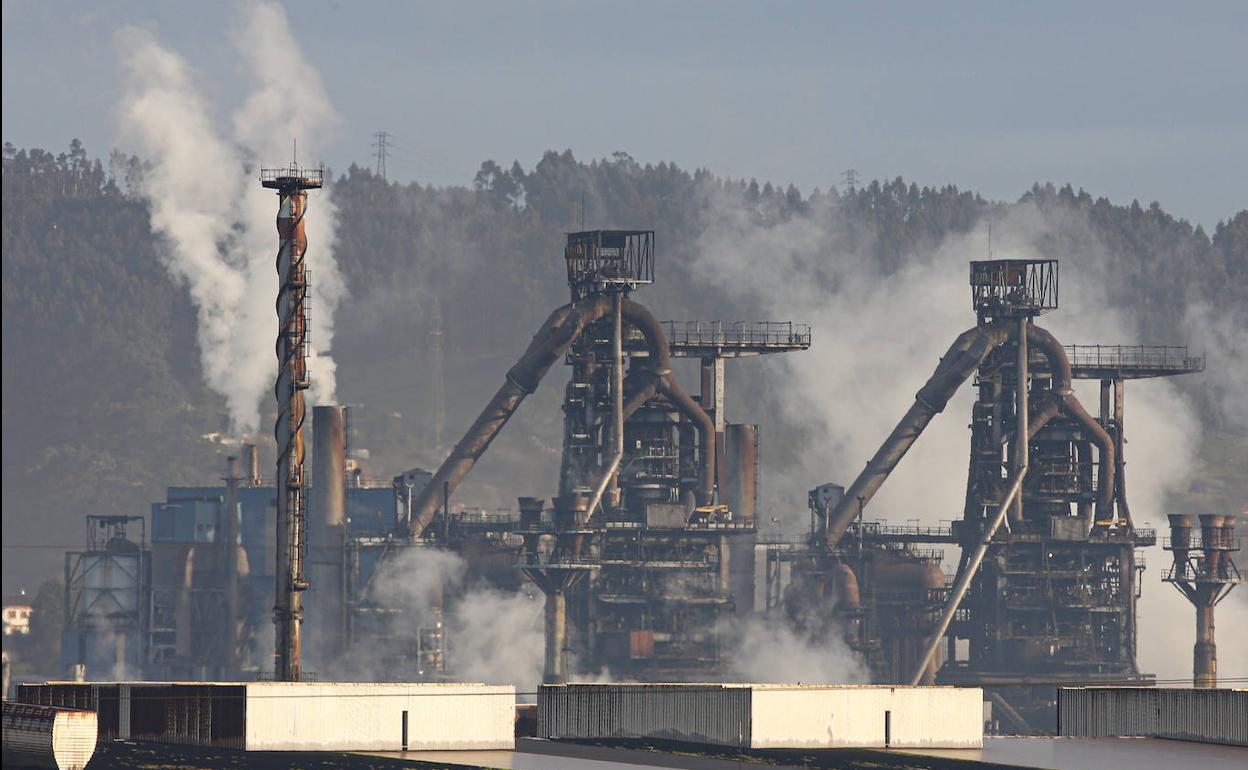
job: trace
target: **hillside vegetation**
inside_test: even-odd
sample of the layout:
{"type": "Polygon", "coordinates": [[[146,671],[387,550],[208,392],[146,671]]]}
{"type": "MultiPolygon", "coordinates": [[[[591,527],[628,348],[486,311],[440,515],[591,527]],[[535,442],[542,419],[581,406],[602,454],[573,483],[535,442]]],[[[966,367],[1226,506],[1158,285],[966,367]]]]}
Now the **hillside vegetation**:
{"type": "MultiPolygon", "coordinates": [[[[727,179],[665,163],[640,165],[624,153],[588,163],[550,151],[531,170],[485,161],[471,186],[446,188],[389,182],[353,165],[331,183],[340,217],[336,255],[350,293],[339,313],[333,352],[339,364],[339,400],[356,406],[352,427],[380,475],[439,461],[428,353],[435,323],[444,329],[447,425],[442,444],[479,409],[548,309],[565,302],[561,235],[584,221],[587,227],[644,227],[658,232],[659,280],[643,300],[667,318],[753,318],[760,310],[701,281],[692,268],[699,238],[722,200],[731,200],[761,225],[801,216],[823,218],[846,248],[867,253],[882,279],[905,267],[914,256],[952,235],[970,232],[986,216],[1021,204],[1078,217],[1106,250],[1115,279],[1104,287],[1111,305],[1130,308],[1142,343],[1186,343],[1188,309],[1196,301],[1227,315],[1234,329],[1248,329],[1248,210],[1208,232],[1168,215],[1159,205],[1119,205],[1072,188],[1039,183],[1014,203],[993,202],[954,187],[923,187],[898,179],[802,195],[796,188],[727,179]]],[[[164,269],[145,203],[137,193],[143,162],[115,154],[106,168],[76,142],[64,154],[5,146],[3,168],[3,521],[5,592],[61,571],[60,547],[82,544],[84,514],[144,514],[168,484],[215,481],[224,451],[214,437],[226,432],[223,401],[202,384],[191,300],[164,269]]],[[[551,487],[560,433],[558,386],[539,392],[482,465],[480,482],[463,493],[505,502],[499,479],[535,491],[551,487]]],[[[1181,504],[1224,510],[1248,501],[1248,435],[1224,407],[1228,395],[1191,378],[1184,384],[1207,432],[1201,455],[1207,471],[1181,504]]],[[[773,396],[764,385],[741,382],[742,394],[774,437],[785,432],[767,408],[773,396]]],[[[793,449],[773,441],[775,462],[793,449]]],[[[1051,256],[1067,257],[1059,239],[1051,256]]]]}

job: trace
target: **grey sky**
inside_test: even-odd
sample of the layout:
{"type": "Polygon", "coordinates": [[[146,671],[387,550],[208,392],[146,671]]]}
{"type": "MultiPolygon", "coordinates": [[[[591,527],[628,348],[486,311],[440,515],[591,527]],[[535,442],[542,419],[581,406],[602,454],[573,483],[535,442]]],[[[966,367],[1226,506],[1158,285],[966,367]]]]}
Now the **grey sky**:
{"type": "MultiPolygon", "coordinates": [[[[1067,181],[1118,202],[1159,200],[1167,210],[1210,227],[1248,204],[1248,2],[1060,2],[857,3],[599,2],[421,3],[305,1],[287,4],[293,29],[319,70],[336,108],[346,117],[323,159],[338,171],[353,161],[369,164],[371,132],[384,128],[396,137],[389,176],[443,184],[466,184],[486,157],[531,168],[544,150],[570,148],[582,159],[624,150],[642,162],[674,161],[685,168],[705,166],[719,174],[826,188],[851,166],[868,178],[901,175],[923,184],[953,183],[994,198],[1015,199],[1035,180],[1067,181]]],[[[117,144],[115,108],[120,80],[113,32],[124,23],[145,24],[195,65],[223,117],[244,98],[244,76],[227,41],[237,15],[228,3],[3,1],[3,139],[18,145],[61,149],[76,135],[100,156],[117,144]]]]}

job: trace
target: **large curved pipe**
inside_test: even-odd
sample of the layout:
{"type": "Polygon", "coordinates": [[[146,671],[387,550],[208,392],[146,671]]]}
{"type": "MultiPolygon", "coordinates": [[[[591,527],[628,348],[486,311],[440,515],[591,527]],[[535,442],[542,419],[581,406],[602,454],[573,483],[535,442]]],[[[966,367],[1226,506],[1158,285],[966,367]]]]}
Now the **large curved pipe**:
{"type": "Polygon", "coordinates": [[[444,491],[453,491],[467,474],[526,397],[533,392],[550,368],[588,324],[604,316],[611,308],[610,296],[598,295],[555,309],[535,334],[525,352],[507,373],[504,382],[444,461],[438,470],[413,503],[409,537],[416,540],[423,534],[441,504],[444,491]]]}
{"type": "Polygon", "coordinates": [[[851,522],[874,495],[935,415],[941,413],[958,387],[975,371],[990,352],[1008,339],[1010,332],[1009,324],[995,322],[984,326],[977,326],[959,335],[941,359],[932,376],[916,395],[915,401],[829,515],[827,525],[827,549],[834,549],[851,522]]]}
{"type": "MultiPolygon", "coordinates": [[[[524,353],[508,372],[504,382],[445,460],[413,504],[409,538],[420,539],[442,503],[443,494],[454,491],[526,397],[535,390],[551,367],[586,328],[612,311],[612,296],[595,295],[556,309],[537,332],[524,353]]],[[[621,311],[623,319],[641,331],[654,364],[653,374],[660,380],[634,393],[624,411],[626,415],[639,408],[654,393],[648,393],[648,388],[663,389],[692,421],[699,422],[698,413],[712,426],[708,436],[703,432],[703,491],[706,497],[706,479],[710,479],[710,491],[713,495],[714,465],[714,430],[709,418],[687,394],[671,374],[669,345],[660,323],[644,306],[624,298],[621,311]]]]}
{"type": "Polygon", "coordinates": [[[685,390],[681,384],[669,373],[660,380],[659,389],[672,403],[676,408],[696,425],[700,438],[700,472],[698,498],[699,505],[709,505],[713,501],[715,477],[716,433],[713,420],[685,390]]]}
{"type": "Polygon", "coordinates": [[[1061,400],[1061,412],[1078,423],[1090,436],[1091,441],[1098,447],[1100,471],[1098,482],[1099,499],[1098,503],[1102,512],[1108,512],[1112,505],[1115,488],[1116,454],[1114,441],[1104,427],[1088,413],[1071,389],[1072,369],[1063,346],[1050,332],[1032,324],[1028,324],[1028,343],[1041,351],[1047,359],[1053,379],[1052,389],[1061,400]]]}
{"type": "MultiPolygon", "coordinates": [[[[995,321],[963,332],[948,349],[932,376],[916,395],[916,400],[829,516],[827,547],[833,550],[849,525],[884,482],[934,416],[942,411],[959,386],[975,371],[991,351],[1008,341],[1016,331],[1011,322],[995,321]]],[[[1047,360],[1052,379],[1053,398],[1041,399],[1042,404],[1030,413],[1029,438],[1061,412],[1075,420],[1088,431],[1100,451],[1101,471],[1100,487],[1102,507],[1112,503],[1114,472],[1114,450],[1112,441],[1104,430],[1084,409],[1071,390],[1072,369],[1064,348],[1048,330],[1029,323],[1026,335],[1028,345],[1039,350],[1047,360]]]]}
{"type": "Polygon", "coordinates": [[[670,367],[670,354],[665,333],[661,323],[644,306],[625,300],[624,318],[640,330],[647,341],[651,355],[656,361],[655,373],[659,378],[657,385],[658,391],[667,397],[677,409],[698,428],[700,443],[700,464],[698,500],[700,505],[708,505],[713,501],[715,480],[716,434],[714,422],[699,403],[691,397],[673,374],[670,367]],[[661,342],[656,351],[654,342],[661,342]]]}
{"type": "Polygon", "coordinates": [[[1098,510],[1103,516],[1110,514],[1115,488],[1115,452],[1113,440],[1103,426],[1089,414],[1072,392],[1063,398],[1063,413],[1078,423],[1090,436],[1091,440],[1099,449],[1098,510]]]}

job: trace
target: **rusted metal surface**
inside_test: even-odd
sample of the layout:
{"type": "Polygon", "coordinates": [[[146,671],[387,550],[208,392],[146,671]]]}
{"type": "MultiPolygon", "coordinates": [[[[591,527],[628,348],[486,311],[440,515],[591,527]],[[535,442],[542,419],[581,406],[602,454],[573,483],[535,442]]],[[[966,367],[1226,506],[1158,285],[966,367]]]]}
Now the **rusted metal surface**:
{"type": "Polygon", "coordinates": [[[673,357],[720,358],[739,358],[769,353],[807,350],[811,343],[811,329],[808,324],[768,321],[663,321],[673,357]]]}
{"type": "Polygon", "coordinates": [[[756,518],[758,506],[758,468],[759,430],[756,424],[728,424],[725,431],[724,465],[720,474],[720,499],[728,505],[734,516],[744,521],[753,522],[756,518]]]}
{"type": "Polygon", "coordinates": [[[308,586],[303,566],[306,547],[306,483],[304,475],[304,440],[305,404],[303,391],[309,386],[307,370],[307,313],[308,273],[304,259],[307,246],[304,224],[308,190],[322,187],[322,171],[318,169],[261,169],[260,181],[264,187],[276,190],[279,200],[277,223],[280,244],[276,264],[279,281],[277,304],[278,329],[277,342],[278,377],[275,389],[277,416],[274,432],[277,448],[277,543],[276,596],[274,615],[276,630],[275,671],[279,679],[298,682],[301,672],[302,591],[308,586]]]}
{"type": "MultiPolygon", "coordinates": [[[[535,390],[552,366],[589,325],[607,316],[613,307],[611,295],[595,294],[560,308],[552,313],[534,337],[526,351],[508,373],[503,384],[441,465],[430,483],[413,504],[414,516],[409,536],[414,539],[421,537],[438,510],[443,488],[453,493],[526,397],[535,390]]],[[[621,310],[624,320],[642,331],[647,340],[659,391],[666,395],[698,425],[703,440],[700,485],[703,497],[710,498],[714,486],[714,429],[710,419],[692,399],[671,373],[670,357],[661,324],[644,306],[625,298],[621,310]]]]}
{"type": "Polygon", "coordinates": [[[260,471],[259,451],[257,446],[251,443],[242,445],[242,457],[243,465],[246,470],[246,474],[245,483],[250,486],[257,486],[262,483],[262,479],[260,471]]]}
{"type": "Polygon", "coordinates": [[[1163,546],[1173,554],[1173,565],[1162,574],[1163,581],[1171,583],[1194,605],[1196,612],[1196,635],[1193,653],[1193,681],[1196,688],[1215,688],[1217,684],[1217,658],[1215,634],[1215,607],[1243,578],[1231,555],[1240,548],[1234,534],[1235,517],[1216,514],[1203,514],[1199,516],[1200,534],[1198,538],[1193,536],[1193,516],[1189,514],[1169,514],[1171,537],[1163,546]]]}
{"type": "Polygon", "coordinates": [[[3,763],[5,767],[48,768],[55,770],[84,770],[96,750],[98,729],[96,712],[88,710],[76,710],[10,702],[6,700],[3,704],[3,763]]]}
{"type": "Polygon", "coordinates": [[[548,684],[560,684],[565,681],[567,656],[567,596],[565,590],[545,591],[545,652],[543,681],[548,684]]]}
{"type": "Polygon", "coordinates": [[[1074,377],[1080,379],[1138,379],[1201,372],[1205,369],[1206,355],[1192,353],[1187,346],[1101,345],[1088,345],[1072,344],[1065,347],[1071,363],[1074,377]]]}
{"type": "Polygon", "coordinates": [[[872,498],[933,418],[941,412],[958,387],[967,379],[990,353],[1009,338],[1011,327],[1000,323],[987,326],[977,326],[961,334],[945,353],[932,376],[918,393],[914,402],[828,517],[826,543],[829,550],[834,549],[848,526],[872,498]]]}
{"type": "Polygon", "coordinates": [[[595,230],[568,234],[565,250],[568,282],[576,298],[582,297],[609,287],[618,290],[626,288],[634,289],[641,285],[652,283],[654,279],[654,231],[632,230],[595,230]]]}

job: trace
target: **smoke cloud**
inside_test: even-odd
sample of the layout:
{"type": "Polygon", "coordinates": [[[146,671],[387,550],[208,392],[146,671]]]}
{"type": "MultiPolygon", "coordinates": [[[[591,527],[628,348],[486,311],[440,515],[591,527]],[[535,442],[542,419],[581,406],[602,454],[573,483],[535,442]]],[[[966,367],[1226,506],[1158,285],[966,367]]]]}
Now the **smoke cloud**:
{"type": "Polygon", "coordinates": [[[739,681],[763,683],[841,684],[867,683],[871,679],[862,662],[834,631],[821,639],[793,629],[784,623],[752,616],[736,624],[727,638],[731,640],[728,676],[739,681]]]}
{"type": "Polygon", "coordinates": [[[385,616],[384,625],[366,634],[369,641],[356,644],[344,658],[325,667],[332,677],[347,681],[396,681],[417,672],[396,669],[396,652],[411,651],[421,631],[442,622],[445,635],[446,674],[456,680],[515,685],[522,692],[533,692],[541,681],[544,649],[543,602],[534,589],[510,592],[484,585],[466,584],[467,563],[458,554],[438,548],[411,548],[392,553],[379,567],[364,601],[385,616]]]}
{"type": "MultiPolygon", "coordinates": [[[[788,532],[806,527],[805,490],[825,481],[849,484],[910,404],[954,336],[975,323],[966,281],[968,260],[989,258],[987,226],[991,220],[992,258],[1060,258],[1062,270],[1061,309],[1038,320],[1066,344],[1170,343],[1140,339],[1139,322],[1128,308],[1111,307],[1108,296],[1110,256],[1081,215],[1024,204],[1000,208],[971,232],[918,248],[899,270],[890,274],[873,261],[869,249],[848,240],[833,199],[814,200],[809,214],[769,223],[736,196],[716,198],[698,245],[694,274],[772,317],[811,322],[815,336],[810,352],[775,357],[767,363],[780,371],[778,405],[800,444],[781,467],[768,466],[764,508],[779,512],[788,532]]],[[[1194,457],[1201,431],[1192,407],[1174,383],[1165,379],[1127,383],[1125,421],[1128,497],[1137,526],[1155,526],[1164,535],[1167,496],[1187,487],[1197,469],[1194,457]]],[[[933,524],[962,516],[969,438],[966,422],[974,392],[965,385],[904,459],[871,504],[868,517],[933,524]]],[[[1151,556],[1139,609],[1140,669],[1168,679],[1190,676],[1190,651],[1194,633],[1192,610],[1172,587],[1159,582],[1166,555],[1158,549],[1151,556]]],[[[1223,638],[1238,638],[1245,629],[1244,611],[1219,614],[1223,638]]],[[[1076,393],[1093,411],[1098,400],[1095,383],[1077,383],[1076,393]]],[[[1230,331],[1205,337],[1230,350],[1245,338],[1230,331]]],[[[1218,330],[1197,307],[1192,315],[1208,329],[1218,330]]],[[[1248,663],[1224,661],[1224,676],[1248,663]]]]}
{"type": "MultiPolygon", "coordinates": [[[[276,375],[274,303],[278,288],[276,266],[275,197],[256,182],[261,164],[288,163],[294,137],[303,143],[304,158],[316,157],[316,145],[340,121],[314,68],[306,60],[291,33],[283,10],[273,2],[243,6],[234,45],[253,82],[253,91],[232,118],[232,135],[227,137],[218,126],[195,72],[181,56],[162,45],[151,31],[130,26],[119,31],[117,41],[124,72],[125,88],[119,112],[122,132],[152,164],[140,188],[150,205],[152,228],[166,238],[165,268],[187,286],[198,314],[198,340],[206,383],[224,397],[234,430],[252,432],[259,426],[260,405],[276,375]]],[[[334,362],[328,353],[332,341],[334,313],[345,291],[333,255],[336,211],[329,188],[311,195],[306,223],[312,303],[309,361],[313,403],[333,403],[336,389],[334,362]]]]}

